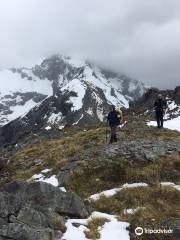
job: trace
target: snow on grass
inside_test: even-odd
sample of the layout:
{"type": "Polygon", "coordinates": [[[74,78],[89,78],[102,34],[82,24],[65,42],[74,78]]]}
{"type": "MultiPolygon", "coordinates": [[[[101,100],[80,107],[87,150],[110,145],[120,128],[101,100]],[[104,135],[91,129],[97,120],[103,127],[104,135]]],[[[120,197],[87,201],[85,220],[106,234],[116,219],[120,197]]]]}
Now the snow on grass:
{"type": "Polygon", "coordinates": [[[102,196],[110,197],[114,195],[118,192],[119,192],[124,189],[129,188],[143,187],[147,187],[149,185],[145,183],[135,183],[129,184],[128,183],[124,184],[121,188],[116,188],[104,191],[100,193],[95,194],[90,196],[89,199],[92,200],[96,201],[97,200],[102,196]]]}
{"type": "Polygon", "coordinates": [[[164,186],[169,186],[174,188],[179,191],[180,191],[180,185],[177,185],[171,182],[162,182],[161,185],[164,186]]]}
{"type": "MultiPolygon", "coordinates": [[[[135,183],[129,184],[127,183],[122,186],[123,187],[111,189],[110,190],[106,190],[96,194],[90,196],[89,199],[90,200],[96,201],[100,199],[101,196],[110,197],[114,196],[117,193],[123,190],[123,189],[132,188],[142,187],[146,187],[150,186],[146,183],[135,183]]],[[[170,186],[178,190],[179,192],[180,190],[180,185],[177,185],[173,183],[169,182],[162,182],[161,185],[164,186],[170,186]]]]}
{"type": "Polygon", "coordinates": [[[129,233],[127,229],[128,226],[129,228],[129,223],[125,222],[121,222],[117,220],[116,216],[98,212],[93,212],[91,216],[87,219],[72,219],[68,220],[66,224],[67,230],[62,239],[69,240],[88,240],[85,236],[84,231],[87,231],[88,229],[86,226],[88,222],[95,218],[105,218],[109,220],[109,222],[106,222],[103,226],[99,228],[100,236],[100,240],[110,240],[108,239],[117,240],[129,240],[130,238],[129,233]],[[74,222],[81,225],[78,227],[73,226],[74,222]]]}
{"type": "Polygon", "coordinates": [[[47,173],[53,170],[51,169],[45,169],[40,172],[42,173],[47,173]]]}
{"type": "MultiPolygon", "coordinates": [[[[165,121],[164,122],[164,127],[169,129],[174,130],[180,131],[180,116],[178,117],[177,117],[173,119],[165,121]]],[[[146,124],[149,126],[157,126],[157,125],[156,121],[151,121],[146,124]]]]}

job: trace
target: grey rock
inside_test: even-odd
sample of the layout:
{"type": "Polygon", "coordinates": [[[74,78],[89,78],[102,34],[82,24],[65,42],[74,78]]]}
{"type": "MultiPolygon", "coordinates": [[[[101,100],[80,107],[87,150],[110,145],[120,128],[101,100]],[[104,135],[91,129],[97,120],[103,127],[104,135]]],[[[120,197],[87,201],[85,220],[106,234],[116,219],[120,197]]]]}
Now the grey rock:
{"type": "Polygon", "coordinates": [[[171,228],[173,231],[173,235],[177,237],[179,240],[180,236],[180,226],[178,223],[177,225],[171,226],[171,228]]]}
{"type": "Polygon", "coordinates": [[[17,217],[17,219],[19,222],[23,222],[23,223],[28,225],[29,226],[33,227],[37,226],[46,227],[44,228],[52,227],[53,224],[52,223],[50,218],[45,215],[45,214],[41,212],[36,210],[29,207],[25,207],[21,209],[17,217]]]}
{"type": "Polygon", "coordinates": [[[71,171],[67,170],[65,171],[60,171],[57,176],[59,187],[65,187],[67,184],[69,180],[70,174],[71,171]]]}
{"type": "Polygon", "coordinates": [[[54,187],[53,185],[42,182],[29,183],[25,182],[14,182],[6,185],[0,188],[0,239],[29,240],[57,240],[61,239],[63,230],[65,232],[64,221],[64,216],[70,217],[85,218],[89,216],[88,208],[84,204],[80,198],[73,192],[65,192],[61,191],[58,187],[54,187]]]}
{"type": "Polygon", "coordinates": [[[179,140],[175,141],[170,140],[164,141],[152,141],[154,142],[147,140],[138,140],[136,141],[122,141],[118,143],[107,146],[103,149],[101,151],[98,157],[98,161],[103,161],[103,159],[109,160],[109,161],[116,157],[127,158],[127,155],[130,161],[153,161],[159,158],[160,156],[165,155],[169,153],[179,155],[180,153],[180,142],[179,140]]]}
{"type": "Polygon", "coordinates": [[[72,225],[77,228],[81,226],[81,224],[79,223],[73,222],[72,225]]]}
{"type": "Polygon", "coordinates": [[[75,161],[73,158],[73,161],[68,162],[61,170],[57,175],[58,183],[60,187],[65,187],[67,184],[69,180],[69,178],[72,172],[76,169],[77,169],[80,163],[80,161],[75,161]]]}
{"type": "Polygon", "coordinates": [[[54,211],[60,213],[58,214],[63,214],[76,217],[81,217],[83,218],[88,216],[88,213],[86,208],[83,202],[82,201],[75,193],[71,192],[63,192],[58,188],[53,186],[53,185],[42,182],[36,182],[28,184],[28,183],[15,182],[10,184],[9,184],[4,187],[3,190],[9,193],[16,193],[16,195],[21,196],[21,197],[23,201],[25,200],[40,209],[41,209],[43,205],[44,207],[53,209],[54,211]],[[16,191],[15,189],[14,191],[15,187],[16,185],[16,191]]]}
{"type": "MultiPolygon", "coordinates": [[[[52,240],[57,240],[57,237],[53,239],[53,235],[55,235],[52,230],[51,229],[47,229],[31,228],[29,226],[22,224],[14,223],[10,223],[6,225],[2,225],[0,229],[0,236],[5,239],[24,240],[49,240],[54,239],[52,240]]],[[[62,234],[60,235],[59,233],[59,236],[62,236],[62,234]]],[[[57,233],[56,235],[57,236],[57,233]]]]}
{"type": "Polygon", "coordinates": [[[17,195],[17,197],[15,197],[11,194],[6,193],[4,192],[0,192],[0,217],[6,219],[11,215],[15,215],[21,207],[22,205],[22,203],[17,195]]]}
{"type": "Polygon", "coordinates": [[[35,165],[38,166],[42,164],[43,162],[43,160],[41,159],[35,159],[34,162],[35,165]]]}

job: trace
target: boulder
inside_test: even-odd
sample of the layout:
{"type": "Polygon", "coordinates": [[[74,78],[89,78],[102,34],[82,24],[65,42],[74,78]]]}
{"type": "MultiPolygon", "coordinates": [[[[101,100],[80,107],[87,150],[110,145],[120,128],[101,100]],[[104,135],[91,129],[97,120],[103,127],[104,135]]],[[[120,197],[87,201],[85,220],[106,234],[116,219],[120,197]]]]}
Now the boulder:
{"type": "Polygon", "coordinates": [[[66,229],[64,221],[64,216],[78,218],[85,218],[89,216],[88,207],[87,209],[82,200],[73,192],[65,192],[61,191],[58,187],[54,187],[53,185],[42,182],[35,182],[31,183],[23,182],[14,182],[6,185],[0,188],[0,239],[29,240],[56,240],[60,239],[63,233],[66,229]]]}

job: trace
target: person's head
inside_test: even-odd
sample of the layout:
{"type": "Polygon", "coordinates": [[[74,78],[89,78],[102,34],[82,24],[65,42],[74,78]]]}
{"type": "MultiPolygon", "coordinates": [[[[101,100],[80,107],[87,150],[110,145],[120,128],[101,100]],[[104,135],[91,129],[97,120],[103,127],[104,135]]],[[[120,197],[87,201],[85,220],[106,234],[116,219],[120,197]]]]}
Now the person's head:
{"type": "Polygon", "coordinates": [[[115,111],[116,108],[115,105],[111,105],[110,108],[111,111],[115,111]]]}
{"type": "Polygon", "coordinates": [[[158,94],[157,98],[159,99],[159,100],[163,98],[162,94],[158,94]]]}

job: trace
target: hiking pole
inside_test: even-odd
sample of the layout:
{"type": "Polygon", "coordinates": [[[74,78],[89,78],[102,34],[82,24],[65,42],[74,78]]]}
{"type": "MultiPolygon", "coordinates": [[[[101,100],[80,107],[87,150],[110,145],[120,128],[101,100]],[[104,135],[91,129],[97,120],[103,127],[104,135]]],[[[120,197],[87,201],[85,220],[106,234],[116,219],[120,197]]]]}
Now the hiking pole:
{"type": "Polygon", "coordinates": [[[107,142],[107,126],[106,128],[106,144],[107,142]]]}
{"type": "Polygon", "coordinates": [[[108,141],[108,130],[106,125],[106,145],[108,141]]]}

